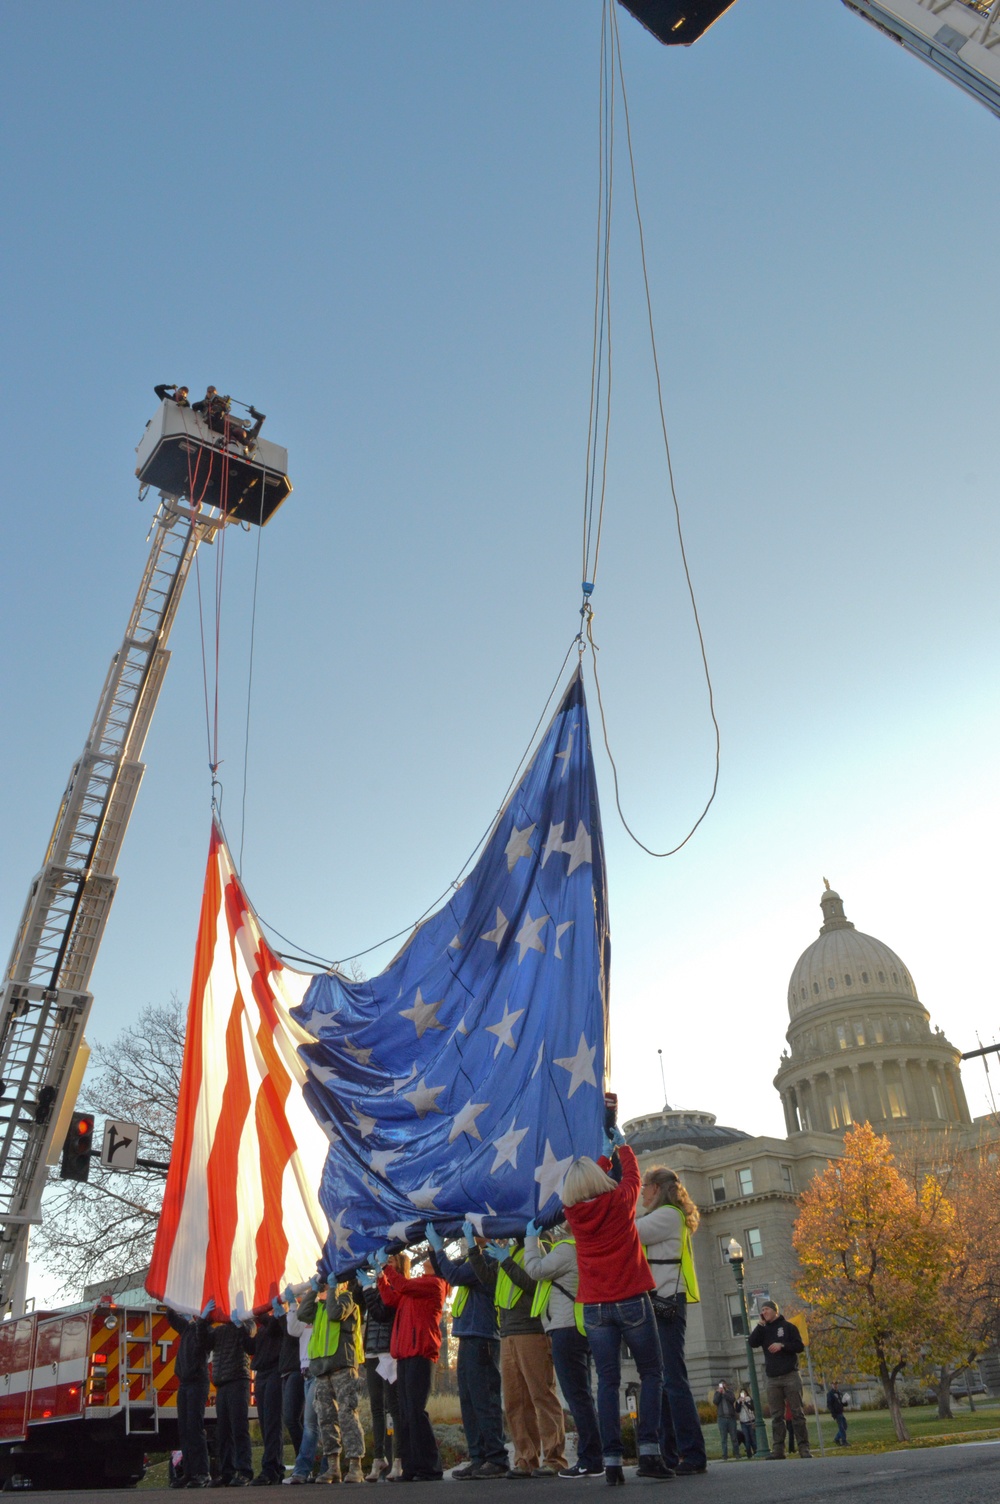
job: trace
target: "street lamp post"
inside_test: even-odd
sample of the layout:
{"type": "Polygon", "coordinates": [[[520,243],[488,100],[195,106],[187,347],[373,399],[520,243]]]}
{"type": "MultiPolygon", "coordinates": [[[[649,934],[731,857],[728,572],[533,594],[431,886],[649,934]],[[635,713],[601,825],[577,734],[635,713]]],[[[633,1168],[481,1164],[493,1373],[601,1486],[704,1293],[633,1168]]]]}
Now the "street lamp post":
{"type": "Polygon", "coordinates": [[[749,1339],[750,1333],[749,1316],[744,1283],[744,1252],[742,1246],[733,1237],[728,1244],[729,1262],[733,1269],[742,1312],[751,1391],[755,1414],[755,1427],[757,1448],[756,1457],[762,1459],[769,1449],[766,1427],[763,1416],[754,1355],[749,1339]]]}

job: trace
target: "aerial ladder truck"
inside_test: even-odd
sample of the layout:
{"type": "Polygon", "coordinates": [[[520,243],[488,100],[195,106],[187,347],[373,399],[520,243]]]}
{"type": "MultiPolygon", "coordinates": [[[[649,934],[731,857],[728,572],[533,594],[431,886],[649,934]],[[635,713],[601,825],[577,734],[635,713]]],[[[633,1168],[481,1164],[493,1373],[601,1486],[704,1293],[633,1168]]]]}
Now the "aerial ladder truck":
{"type": "Polygon", "coordinates": [[[116,865],[144,771],[142,752],[169,660],[168,639],[197,550],[234,521],[263,526],[290,492],[286,450],[262,438],[246,444],[246,433],[224,420],[213,423],[168,396],[148,425],[138,447],[136,473],[142,487],[157,488],[160,500],[150,532],[150,550],[122,643],[113,656],[82,753],[73,765],[40,870],[31,883],[0,994],[0,1316],[25,1310],[29,1229],[41,1221],[41,1200],[49,1165],[58,1161],[86,1062],[84,1032],[92,1001],[89,983],[117,887],[116,865]]]}

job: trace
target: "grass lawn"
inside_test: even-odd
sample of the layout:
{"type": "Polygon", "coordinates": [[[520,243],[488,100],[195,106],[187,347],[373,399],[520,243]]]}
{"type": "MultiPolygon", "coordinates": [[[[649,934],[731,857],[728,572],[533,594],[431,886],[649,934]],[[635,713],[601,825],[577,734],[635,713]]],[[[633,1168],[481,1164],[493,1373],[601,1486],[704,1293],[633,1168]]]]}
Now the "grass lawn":
{"type": "MultiPolygon", "coordinates": [[[[924,1446],[1000,1436],[1000,1400],[976,1400],[976,1412],[970,1414],[967,1402],[952,1402],[952,1420],[938,1420],[936,1405],[903,1408],[903,1418],[912,1439],[910,1444],[897,1442],[888,1411],[878,1410],[848,1412],[848,1452],[877,1452],[897,1449],[909,1445],[924,1446]]],[[[835,1422],[824,1413],[819,1418],[827,1451],[836,1455],[841,1449],[834,1448],[835,1422]]],[[[709,1458],[719,1459],[721,1455],[718,1428],[710,1423],[704,1429],[709,1458]]],[[[807,1417],[811,1450],[818,1455],[815,1417],[807,1417]]]]}

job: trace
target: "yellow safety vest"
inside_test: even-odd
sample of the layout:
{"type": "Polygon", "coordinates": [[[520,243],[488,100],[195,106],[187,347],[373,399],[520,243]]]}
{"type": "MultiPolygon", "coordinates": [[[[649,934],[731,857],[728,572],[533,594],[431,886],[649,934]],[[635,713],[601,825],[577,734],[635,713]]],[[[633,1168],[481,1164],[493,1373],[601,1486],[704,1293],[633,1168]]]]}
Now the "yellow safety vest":
{"type": "MultiPolygon", "coordinates": [[[[332,1357],[338,1351],[341,1332],[341,1322],[329,1320],[325,1300],[317,1299],[315,1315],[307,1350],[308,1357],[312,1359],[332,1357]]],[[[355,1367],[364,1367],[364,1351],[360,1319],[355,1322],[354,1338],[355,1342],[355,1367]]]]}
{"type": "MultiPolygon", "coordinates": [[[[544,1315],[547,1310],[554,1282],[550,1279],[543,1279],[538,1283],[532,1302],[531,1315],[537,1317],[544,1315]]],[[[576,1326],[581,1335],[586,1335],[583,1313],[583,1306],[581,1302],[574,1300],[573,1307],[576,1326]]],[[[559,1240],[552,1245],[552,1249],[567,1243],[575,1246],[575,1236],[559,1240]]],[[[559,1286],[562,1293],[567,1294],[563,1289],[559,1286]]]]}
{"type": "Polygon", "coordinates": [[[453,1299],[451,1311],[452,1319],[455,1320],[459,1318],[467,1303],[469,1297],[470,1289],[467,1285],[457,1287],[455,1295],[453,1299]]]}
{"type": "MultiPolygon", "coordinates": [[[[694,1262],[691,1235],[681,1212],[682,1224],[681,1255],[680,1260],[662,1260],[653,1262],[676,1264],[680,1264],[680,1280],[683,1284],[688,1304],[700,1303],[700,1294],[694,1262]]],[[[643,1256],[647,1255],[647,1245],[642,1245],[643,1256]]]]}
{"type": "MultiPolygon", "coordinates": [[[[495,1293],[495,1303],[498,1308],[509,1311],[517,1304],[523,1292],[520,1286],[514,1284],[502,1267],[498,1267],[498,1272],[495,1293]]],[[[518,1248],[513,1255],[513,1262],[519,1266],[523,1266],[524,1253],[523,1248],[518,1248]]]]}

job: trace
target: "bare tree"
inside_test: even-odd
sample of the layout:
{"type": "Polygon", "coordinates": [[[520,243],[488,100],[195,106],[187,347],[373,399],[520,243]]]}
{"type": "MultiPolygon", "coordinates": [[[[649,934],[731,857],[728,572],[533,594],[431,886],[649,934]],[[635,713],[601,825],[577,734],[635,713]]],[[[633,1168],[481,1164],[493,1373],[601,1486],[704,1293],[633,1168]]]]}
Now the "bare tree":
{"type": "MultiPolygon", "coordinates": [[[[43,1200],[43,1224],[32,1233],[32,1257],[56,1277],[63,1294],[80,1298],[83,1285],[105,1279],[110,1281],[142,1268],[150,1258],[165,1185],[163,1173],[139,1168],[128,1174],[103,1170],[95,1153],[88,1182],[62,1181],[53,1169],[43,1200]]],[[[141,1130],[140,1153],[143,1157],[168,1162],[172,1148],[184,1045],[185,1017],[176,995],[166,1007],[145,1006],[134,1025],[122,1031],[112,1043],[96,1044],[77,1106],[96,1115],[95,1143],[100,1141],[102,1118],[134,1122],[141,1130]]]]}

